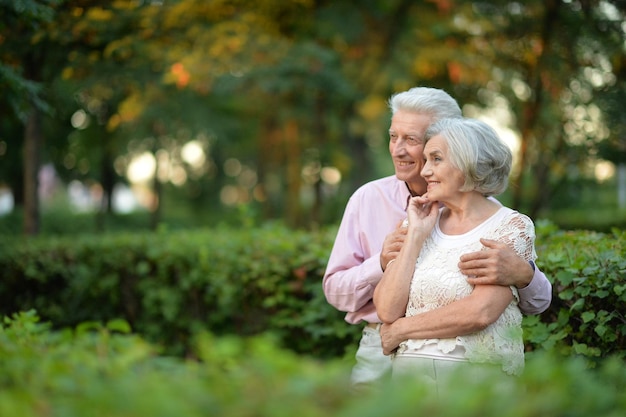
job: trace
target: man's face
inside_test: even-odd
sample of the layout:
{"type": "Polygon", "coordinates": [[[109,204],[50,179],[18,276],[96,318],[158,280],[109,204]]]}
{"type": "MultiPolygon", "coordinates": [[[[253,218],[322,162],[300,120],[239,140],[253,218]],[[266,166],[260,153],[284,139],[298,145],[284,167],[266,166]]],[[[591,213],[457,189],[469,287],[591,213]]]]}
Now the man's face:
{"type": "Polygon", "coordinates": [[[389,131],[390,138],[389,145],[389,149],[395,168],[395,174],[398,179],[406,182],[413,194],[421,195],[426,192],[426,183],[424,179],[420,174],[423,166],[424,160],[423,149],[424,151],[424,133],[432,121],[432,116],[405,110],[399,110],[392,116],[391,125],[389,131]]]}

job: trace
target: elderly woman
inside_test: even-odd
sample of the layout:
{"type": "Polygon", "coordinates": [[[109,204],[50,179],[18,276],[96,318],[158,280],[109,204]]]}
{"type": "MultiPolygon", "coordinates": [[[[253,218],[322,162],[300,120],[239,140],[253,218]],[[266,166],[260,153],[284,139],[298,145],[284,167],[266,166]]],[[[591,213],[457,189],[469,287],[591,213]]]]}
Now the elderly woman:
{"type": "Polygon", "coordinates": [[[393,376],[412,374],[440,388],[446,384],[446,376],[463,366],[471,371],[497,365],[507,374],[517,374],[523,369],[524,359],[521,325],[522,318],[518,305],[517,288],[492,285],[470,286],[459,269],[458,260],[461,255],[482,249],[481,238],[497,240],[510,246],[525,260],[534,261],[536,257],[534,246],[534,225],[528,217],[498,203],[492,196],[502,193],[507,187],[512,158],[511,152],[491,127],[481,121],[469,119],[443,119],[432,125],[426,132],[424,154],[425,162],[421,174],[427,181],[427,193],[420,197],[412,197],[407,212],[407,238],[396,260],[390,262],[374,294],[374,303],[382,323],[391,323],[404,316],[426,315],[434,310],[462,298],[469,313],[458,320],[474,320],[466,327],[473,330],[467,334],[453,334],[446,328],[424,332],[419,339],[412,339],[402,342],[394,354],[392,364],[393,376]]]}

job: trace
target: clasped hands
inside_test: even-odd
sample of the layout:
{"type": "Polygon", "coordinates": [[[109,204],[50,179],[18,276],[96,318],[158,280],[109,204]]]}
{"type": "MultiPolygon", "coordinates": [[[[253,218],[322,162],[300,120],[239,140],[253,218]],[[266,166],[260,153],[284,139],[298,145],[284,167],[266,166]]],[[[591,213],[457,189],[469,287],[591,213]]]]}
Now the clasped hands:
{"type": "MultiPolygon", "coordinates": [[[[519,256],[514,250],[504,243],[493,240],[481,238],[482,250],[465,254],[460,257],[458,265],[460,270],[467,278],[468,283],[472,285],[514,285],[520,288],[527,286],[531,281],[534,275],[534,271],[531,265],[519,256]]],[[[407,210],[409,227],[415,228],[419,233],[430,233],[437,220],[438,204],[431,202],[425,197],[412,197],[407,210]]],[[[395,230],[387,236],[384,242],[380,257],[382,269],[393,259],[397,257],[406,239],[409,230],[404,221],[398,223],[395,230]]],[[[393,353],[401,341],[406,339],[400,330],[394,324],[383,324],[380,331],[382,340],[383,350],[386,355],[393,353]]]]}

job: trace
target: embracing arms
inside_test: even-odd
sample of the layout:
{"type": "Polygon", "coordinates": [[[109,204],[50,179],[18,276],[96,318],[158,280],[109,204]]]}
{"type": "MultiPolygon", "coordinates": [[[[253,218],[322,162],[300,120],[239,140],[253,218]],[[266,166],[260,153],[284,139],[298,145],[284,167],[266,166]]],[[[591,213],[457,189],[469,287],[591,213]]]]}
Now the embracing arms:
{"type": "Polygon", "coordinates": [[[386,355],[391,354],[402,341],[410,339],[437,338],[450,338],[479,331],[496,321],[513,298],[511,289],[503,286],[488,285],[476,286],[472,293],[466,297],[440,308],[409,317],[402,317],[391,323],[383,323],[380,332],[382,341],[383,351],[386,355]]]}
{"type": "MultiPolygon", "coordinates": [[[[471,284],[476,282],[473,292],[467,297],[431,311],[404,318],[406,307],[408,289],[415,265],[406,266],[402,257],[403,253],[409,255],[409,251],[398,251],[397,260],[389,264],[389,271],[384,274],[381,287],[375,291],[375,303],[383,324],[381,331],[384,353],[389,354],[403,341],[409,339],[434,338],[447,338],[471,333],[481,330],[497,320],[512,299],[513,295],[510,286],[524,285],[530,281],[529,285],[518,290],[520,297],[531,294],[530,300],[539,300],[535,312],[541,312],[549,305],[551,297],[551,286],[544,275],[528,261],[534,259],[534,230],[527,240],[527,248],[530,252],[523,255],[519,254],[505,243],[493,240],[481,240],[485,250],[462,256],[459,266],[464,274],[477,274],[467,281],[471,284]],[[383,297],[383,293],[390,290],[404,294],[401,299],[398,293],[394,302],[390,295],[383,297]],[[395,281],[394,287],[384,277],[392,277],[395,281]],[[387,307],[392,301],[398,305],[394,308],[387,307]]],[[[413,240],[409,240],[409,246],[417,250],[413,240]]],[[[532,228],[532,222],[527,218],[527,227],[532,228]]],[[[522,297],[519,306],[521,310],[524,301],[522,297]]],[[[409,236],[410,231],[404,231],[405,235],[409,236]]],[[[410,253],[414,261],[415,253],[410,253]]]]}

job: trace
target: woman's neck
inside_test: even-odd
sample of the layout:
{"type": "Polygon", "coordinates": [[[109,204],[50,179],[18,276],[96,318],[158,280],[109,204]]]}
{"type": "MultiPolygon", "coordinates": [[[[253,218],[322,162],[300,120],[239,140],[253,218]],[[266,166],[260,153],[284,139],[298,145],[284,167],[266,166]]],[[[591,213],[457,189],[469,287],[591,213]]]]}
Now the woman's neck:
{"type": "Polygon", "coordinates": [[[501,207],[495,202],[475,192],[471,192],[454,202],[444,202],[444,208],[439,221],[439,227],[443,233],[451,235],[458,235],[466,233],[482,223],[498,211],[501,207]]]}

